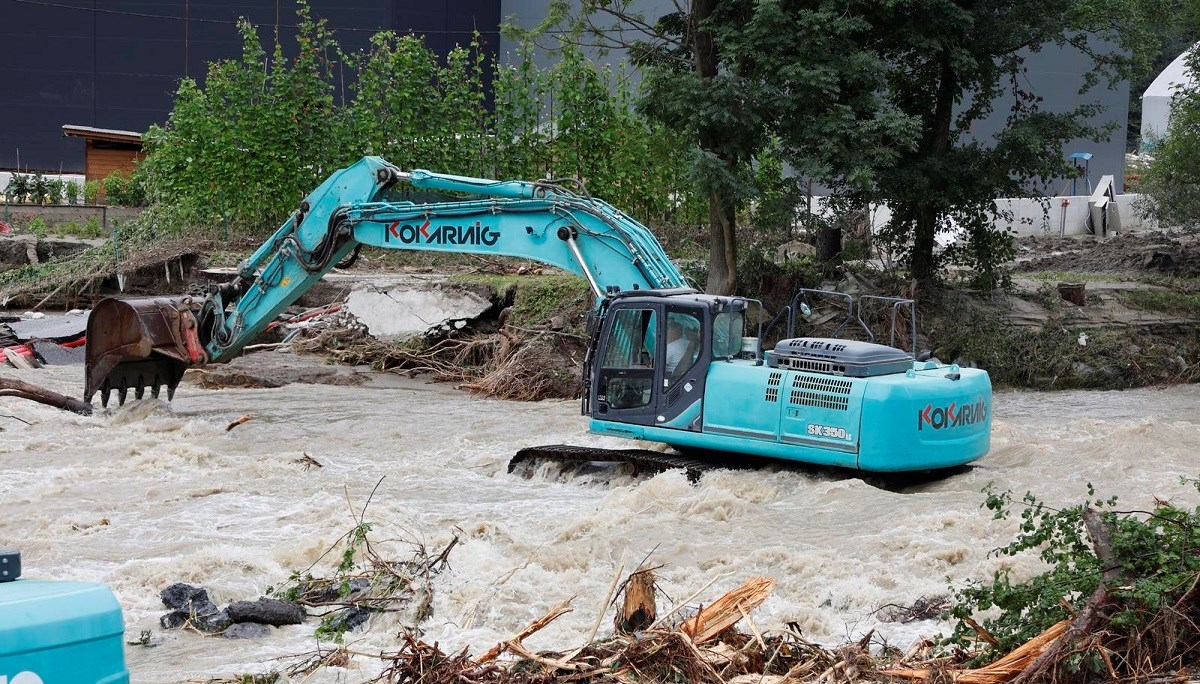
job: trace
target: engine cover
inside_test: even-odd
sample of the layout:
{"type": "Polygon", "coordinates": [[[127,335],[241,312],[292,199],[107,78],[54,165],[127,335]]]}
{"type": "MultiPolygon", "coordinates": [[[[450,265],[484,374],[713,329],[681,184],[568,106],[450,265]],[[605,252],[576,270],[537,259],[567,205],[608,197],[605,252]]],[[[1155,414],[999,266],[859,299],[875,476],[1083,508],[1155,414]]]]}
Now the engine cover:
{"type": "Polygon", "coordinates": [[[902,373],[913,368],[914,358],[910,353],[889,346],[861,341],[829,338],[806,338],[781,339],[772,351],[766,352],[766,362],[769,367],[851,377],[870,377],[902,373]]]}

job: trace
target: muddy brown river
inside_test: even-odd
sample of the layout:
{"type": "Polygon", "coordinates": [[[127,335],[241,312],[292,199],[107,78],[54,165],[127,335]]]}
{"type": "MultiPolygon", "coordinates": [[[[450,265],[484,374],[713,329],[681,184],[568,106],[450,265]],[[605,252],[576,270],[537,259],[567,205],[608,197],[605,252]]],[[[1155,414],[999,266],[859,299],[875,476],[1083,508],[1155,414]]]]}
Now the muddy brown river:
{"type": "MultiPolygon", "coordinates": [[[[872,628],[901,648],[944,627],[936,621],[880,624],[875,609],[945,592],[950,582],[987,577],[1007,562],[1022,576],[1037,571],[1034,559],[988,557],[1016,528],[980,509],[985,485],[1035,492],[1053,504],[1078,501],[1088,482],[1143,509],[1156,497],[1194,505],[1198,496],[1179,477],[1200,474],[1200,388],[1191,386],[1118,392],[998,393],[995,398],[993,450],[968,472],[900,491],[887,490],[849,474],[782,468],[707,474],[695,487],[679,472],[637,477],[614,469],[581,472],[543,463],[520,476],[507,474],[507,460],[520,447],[554,442],[628,446],[619,440],[588,437],[576,402],[515,403],[477,397],[451,388],[387,376],[362,387],[295,385],[277,389],[203,390],[184,384],[172,405],[146,400],[94,417],[76,417],[28,402],[0,398],[0,416],[0,426],[0,544],[21,548],[27,576],[104,582],[114,590],[124,610],[128,641],[151,629],[153,646],[128,646],[127,659],[135,682],[175,682],[271,670],[316,647],[315,619],[250,642],[159,630],[160,589],[178,580],[207,586],[217,603],[256,597],[312,563],[353,524],[347,498],[359,508],[382,477],[366,514],[379,549],[398,558],[409,556],[408,539],[439,547],[457,532],[464,542],[452,552],[450,568],[434,581],[433,616],[423,624],[427,640],[452,648],[486,649],[574,593],[576,610],[528,640],[531,648],[572,648],[587,635],[619,565],[632,566],[652,551],[664,592],[679,600],[713,581],[708,600],[755,574],[772,575],[780,585],[753,617],[762,630],[796,620],[811,639],[834,643],[872,628]],[[247,412],[254,419],[226,433],[225,425],[247,412]],[[296,462],[306,453],[324,466],[307,468],[296,462]]],[[[402,616],[385,614],[346,638],[356,651],[391,648],[402,616]]],[[[79,393],[81,369],[1,372],[67,393],[79,393]]],[[[304,681],[361,682],[376,671],[365,658],[350,670],[331,670],[304,681]]]]}

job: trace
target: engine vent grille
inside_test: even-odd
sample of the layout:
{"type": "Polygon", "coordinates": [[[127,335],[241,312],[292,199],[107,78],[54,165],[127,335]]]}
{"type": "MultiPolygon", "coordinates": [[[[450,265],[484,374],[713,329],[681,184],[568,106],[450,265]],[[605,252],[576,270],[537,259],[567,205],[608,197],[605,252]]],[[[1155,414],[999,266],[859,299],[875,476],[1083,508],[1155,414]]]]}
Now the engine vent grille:
{"type": "Polygon", "coordinates": [[[797,375],[792,382],[793,388],[801,388],[847,395],[851,393],[853,385],[853,381],[830,377],[817,377],[802,375],[797,375]]]}
{"type": "Polygon", "coordinates": [[[802,371],[841,375],[845,375],[845,365],[832,363],[834,362],[802,358],[785,358],[778,358],[777,365],[780,367],[802,371]]]}
{"type": "Polygon", "coordinates": [[[831,377],[818,377],[798,375],[793,380],[790,398],[790,404],[844,411],[848,409],[849,397],[854,382],[831,377]]]}
{"type": "Polygon", "coordinates": [[[771,403],[778,401],[780,387],[782,379],[782,372],[776,372],[772,371],[768,378],[765,394],[765,401],[771,403]]]}

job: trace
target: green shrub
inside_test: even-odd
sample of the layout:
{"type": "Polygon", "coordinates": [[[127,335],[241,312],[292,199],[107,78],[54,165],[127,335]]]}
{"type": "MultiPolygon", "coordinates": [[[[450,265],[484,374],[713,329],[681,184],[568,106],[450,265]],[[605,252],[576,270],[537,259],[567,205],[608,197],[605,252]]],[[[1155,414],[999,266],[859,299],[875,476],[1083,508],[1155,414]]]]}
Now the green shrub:
{"type": "Polygon", "coordinates": [[[61,178],[57,178],[46,179],[46,193],[43,198],[45,204],[61,204],[63,201],[65,187],[65,183],[61,178]]]}
{"type": "Polygon", "coordinates": [[[29,189],[31,196],[31,203],[40,205],[46,203],[50,190],[50,182],[42,173],[34,173],[30,180],[29,189]]]}
{"type": "Polygon", "coordinates": [[[46,237],[49,232],[48,226],[45,221],[41,216],[35,216],[28,225],[28,228],[31,233],[40,239],[46,237]]]}
{"type": "Polygon", "coordinates": [[[82,189],[79,183],[75,181],[67,181],[64,186],[66,203],[72,205],[79,204],[81,197],[82,189]]]}
{"type": "Polygon", "coordinates": [[[30,193],[31,189],[29,175],[18,173],[13,173],[5,190],[5,197],[7,202],[18,203],[24,203],[26,200],[26,195],[30,193]]]}
{"type": "Polygon", "coordinates": [[[100,193],[102,188],[101,183],[95,180],[88,180],[84,183],[83,192],[83,199],[85,204],[90,205],[95,205],[99,203],[100,199],[100,193]]]}
{"type": "MultiPolygon", "coordinates": [[[[1200,506],[1192,509],[1161,502],[1152,511],[1118,510],[1116,497],[1101,501],[1089,484],[1086,502],[1062,508],[1052,508],[1029,492],[1016,502],[1011,492],[988,490],[984,507],[994,512],[995,519],[1009,519],[1017,510],[1021,521],[1019,533],[1012,542],[992,553],[1006,557],[1035,552],[1048,569],[1026,581],[1015,581],[1009,568],[997,571],[989,582],[972,582],[956,592],[952,615],[962,621],[984,612],[992,615],[982,620],[982,627],[999,641],[985,650],[977,661],[989,661],[1012,650],[1059,621],[1072,617],[1071,609],[1078,610],[1099,585],[1106,570],[1120,570],[1121,581],[1107,587],[1112,601],[1106,608],[1106,639],[1150,640],[1142,631],[1163,609],[1169,609],[1200,577],[1200,506]],[[1111,547],[1119,568],[1103,567],[1084,528],[1084,512],[1088,507],[1099,511],[1100,522],[1111,533],[1111,547]]],[[[1087,647],[1073,654],[1065,665],[1076,671],[1092,671],[1109,679],[1108,665],[1100,650],[1105,648],[1100,638],[1089,639],[1087,647]]],[[[979,635],[968,625],[960,622],[948,642],[961,646],[975,646],[979,635]]],[[[1110,651],[1118,675],[1128,675],[1125,666],[1142,667],[1143,662],[1131,663],[1110,651]]],[[[1177,637],[1186,643],[1189,633],[1200,634],[1195,625],[1182,625],[1177,637]]],[[[1200,480],[1184,480],[1200,491],[1200,480]]],[[[1131,644],[1129,656],[1140,644],[1131,644]]]]}
{"type": "Polygon", "coordinates": [[[136,169],[131,173],[126,174],[120,171],[115,171],[103,180],[104,195],[108,204],[112,205],[134,207],[146,206],[146,192],[142,181],[143,177],[136,169]]]}
{"type": "Polygon", "coordinates": [[[769,244],[756,243],[743,248],[739,255],[737,267],[739,292],[760,299],[770,314],[774,314],[790,303],[792,297],[799,288],[816,287],[821,281],[820,267],[813,257],[803,255],[776,264],[769,244]]]}
{"type": "Polygon", "coordinates": [[[101,237],[103,233],[102,227],[99,219],[93,216],[87,220],[83,227],[81,237],[96,238],[101,237]]]}

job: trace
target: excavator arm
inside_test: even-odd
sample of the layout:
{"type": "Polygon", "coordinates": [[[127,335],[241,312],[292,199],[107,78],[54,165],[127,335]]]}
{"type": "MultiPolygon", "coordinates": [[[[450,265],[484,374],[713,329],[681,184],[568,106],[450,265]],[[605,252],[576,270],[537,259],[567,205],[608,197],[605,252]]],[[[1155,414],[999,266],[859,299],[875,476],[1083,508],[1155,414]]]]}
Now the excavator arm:
{"type": "Polygon", "coordinates": [[[600,300],[619,291],[688,287],[686,281],[649,230],[623,212],[559,181],[497,181],[421,171],[403,172],[379,157],[366,157],[326,179],[258,250],[240,265],[236,277],[214,289],[203,302],[171,298],[103,300],[89,318],[85,394],[88,401],[99,391],[106,406],[114,390],[123,404],[130,389],[140,398],[148,387],[155,396],[165,384],[170,397],[187,367],[232,358],[323,276],[363,245],[392,249],[437,251],[518,257],[540,261],[582,276],[600,300]],[[424,203],[389,200],[394,187],[406,184],[417,190],[460,194],[453,199],[424,203]]]}

